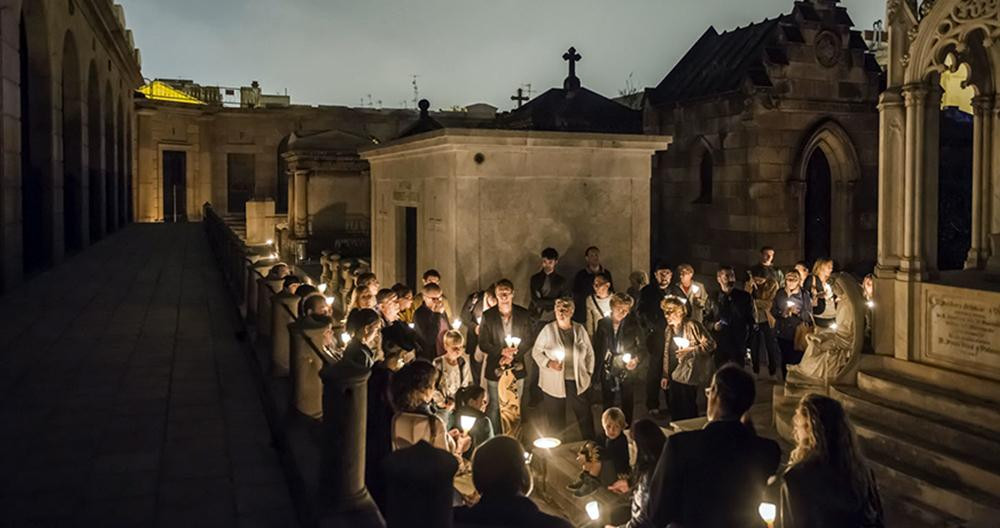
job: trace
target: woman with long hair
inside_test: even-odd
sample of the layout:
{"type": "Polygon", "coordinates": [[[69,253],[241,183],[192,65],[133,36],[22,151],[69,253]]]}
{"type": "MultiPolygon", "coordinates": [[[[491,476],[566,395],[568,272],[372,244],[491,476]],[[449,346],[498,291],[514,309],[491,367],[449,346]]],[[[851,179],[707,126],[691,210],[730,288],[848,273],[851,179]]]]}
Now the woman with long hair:
{"type": "Polygon", "coordinates": [[[435,447],[446,450],[460,457],[470,446],[470,438],[456,429],[448,430],[445,422],[437,413],[432,401],[437,385],[438,371],[433,364],[424,360],[417,360],[405,366],[394,374],[390,383],[390,392],[392,404],[396,412],[392,425],[392,441],[394,450],[409,447],[423,440],[435,447]]]}
{"type": "Polygon", "coordinates": [[[789,467],[784,474],[781,497],[782,528],[867,528],[884,526],[881,501],[874,475],[863,455],[852,427],[841,404],[832,398],[816,394],[810,394],[803,397],[796,410],[793,422],[796,446],[790,456],[789,467]]]}

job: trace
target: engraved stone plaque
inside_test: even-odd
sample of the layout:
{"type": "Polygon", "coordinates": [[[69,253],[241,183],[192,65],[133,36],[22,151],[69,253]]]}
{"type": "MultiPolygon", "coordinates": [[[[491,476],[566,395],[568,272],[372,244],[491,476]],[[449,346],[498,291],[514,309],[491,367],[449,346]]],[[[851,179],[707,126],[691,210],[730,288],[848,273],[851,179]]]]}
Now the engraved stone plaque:
{"type": "Polygon", "coordinates": [[[939,290],[927,290],[926,316],[927,340],[924,353],[928,358],[969,368],[981,368],[993,371],[1000,370],[1000,297],[995,294],[948,288],[939,290]]]}

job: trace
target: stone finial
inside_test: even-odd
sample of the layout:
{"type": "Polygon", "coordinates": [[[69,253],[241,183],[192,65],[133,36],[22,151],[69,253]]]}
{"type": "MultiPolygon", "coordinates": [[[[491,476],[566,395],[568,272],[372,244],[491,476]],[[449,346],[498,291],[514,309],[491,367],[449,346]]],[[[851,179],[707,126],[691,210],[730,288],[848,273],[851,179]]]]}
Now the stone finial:
{"type": "Polygon", "coordinates": [[[420,118],[423,119],[429,117],[429,110],[430,104],[427,99],[421,99],[418,103],[418,107],[420,111],[420,118]]]}

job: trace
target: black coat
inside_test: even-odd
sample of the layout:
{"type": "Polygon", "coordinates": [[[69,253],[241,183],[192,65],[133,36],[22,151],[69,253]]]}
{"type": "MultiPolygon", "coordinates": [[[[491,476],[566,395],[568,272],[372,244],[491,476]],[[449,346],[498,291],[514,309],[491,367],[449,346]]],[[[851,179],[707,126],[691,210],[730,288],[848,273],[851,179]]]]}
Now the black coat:
{"type": "Polygon", "coordinates": [[[379,508],[385,508],[385,483],[379,469],[384,458],[392,452],[391,431],[394,412],[390,400],[389,387],[392,374],[385,364],[380,361],[374,365],[367,383],[367,416],[365,457],[366,461],[365,470],[366,485],[379,508]]]}
{"type": "Polygon", "coordinates": [[[539,510],[538,506],[528,497],[518,496],[500,498],[485,496],[476,505],[469,507],[460,507],[454,509],[455,528],[486,528],[572,528],[572,524],[564,519],[546,514],[539,510]]]}
{"type": "Polygon", "coordinates": [[[777,470],[781,453],[777,442],[759,437],[738,421],[715,421],[708,424],[701,430],[677,433],[669,437],[654,472],[650,498],[650,513],[653,526],[662,527],[675,522],[685,528],[739,528],[764,526],[757,511],[768,479],[777,470]]]}
{"type": "Polygon", "coordinates": [[[727,359],[742,358],[755,321],[754,316],[753,300],[749,293],[743,290],[734,288],[728,294],[720,291],[716,293],[710,298],[704,324],[711,331],[718,344],[717,354],[727,359]],[[717,332],[714,328],[716,322],[721,323],[721,327],[717,332]]]}
{"type": "Polygon", "coordinates": [[[537,319],[541,318],[543,314],[547,315],[547,321],[554,320],[553,310],[555,301],[560,298],[571,294],[570,286],[567,280],[557,272],[554,272],[548,276],[549,282],[549,287],[547,292],[542,291],[545,284],[546,275],[542,270],[530,277],[530,287],[531,301],[529,305],[529,310],[532,316],[537,319]]]}
{"type": "MultiPolygon", "coordinates": [[[[593,284],[596,273],[592,273],[589,269],[585,267],[578,272],[574,278],[572,290],[575,303],[575,310],[573,320],[582,324],[586,321],[586,308],[585,301],[588,296],[594,293],[593,284]]],[[[612,293],[614,291],[613,284],[612,273],[602,265],[601,269],[598,273],[603,273],[607,278],[610,284],[612,293]]]]}
{"type": "Polygon", "coordinates": [[[635,314],[629,314],[620,324],[616,334],[613,329],[613,325],[610,317],[605,317],[598,322],[597,328],[592,342],[595,356],[595,373],[599,375],[602,383],[607,375],[624,376],[634,376],[638,369],[631,371],[627,371],[621,361],[613,361],[622,354],[629,353],[638,361],[640,365],[644,363],[647,355],[646,344],[647,335],[635,314]]]}
{"type": "Polygon", "coordinates": [[[670,285],[665,289],[661,289],[657,283],[654,282],[647,285],[640,290],[640,296],[638,300],[638,311],[644,324],[650,329],[663,324],[664,320],[664,316],[660,304],[665,297],[672,292],[671,287],[674,285],[670,285]]]}
{"type": "Polygon", "coordinates": [[[433,311],[425,305],[421,305],[414,313],[414,319],[415,329],[420,341],[420,349],[417,354],[420,358],[432,361],[437,355],[437,340],[442,328],[441,322],[444,322],[443,328],[450,328],[445,314],[439,313],[433,311]]]}
{"type": "Polygon", "coordinates": [[[783,476],[781,500],[781,524],[783,528],[872,528],[884,526],[883,514],[880,496],[874,475],[869,470],[870,484],[863,497],[854,497],[849,491],[849,486],[844,483],[825,465],[808,460],[790,467],[783,476]]]}
{"type": "Polygon", "coordinates": [[[468,330],[466,334],[466,345],[465,349],[470,358],[474,357],[475,350],[478,345],[478,336],[475,331],[475,329],[482,317],[483,313],[485,291],[478,291],[469,295],[462,307],[461,312],[457,316],[468,330]]]}
{"type": "Polygon", "coordinates": [[[402,351],[411,351],[415,352],[417,356],[422,356],[422,341],[416,330],[411,328],[401,320],[397,320],[392,323],[387,323],[383,318],[383,326],[381,330],[382,338],[382,350],[387,357],[398,353],[402,351]]]}
{"type": "MultiPolygon", "coordinates": [[[[499,381],[498,368],[502,350],[506,347],[505,340],[506,335],[498,306],[484,312],[479,338],[479,347],[487,355],[485,369],[485,378],[490,381],[499,381]]],[[[526,375],[525,362],[530,356],[535,341],[534,320],[525,308],[516,305],[512,306],[512,330],[511,335],[522,339],[519,345],[512,364],[516,378],[521,379],[526,375]]]]}

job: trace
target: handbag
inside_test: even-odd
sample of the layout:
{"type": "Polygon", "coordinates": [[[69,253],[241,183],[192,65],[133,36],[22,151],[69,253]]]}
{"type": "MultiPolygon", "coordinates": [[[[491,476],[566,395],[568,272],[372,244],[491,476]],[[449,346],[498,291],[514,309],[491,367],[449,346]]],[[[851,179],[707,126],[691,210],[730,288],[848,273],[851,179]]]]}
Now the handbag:
{"type": "Polygon", "coordinates": [[[701,355],[696,352],[692,352],[679,361],[671,376],[672,380],[684,384],[696,386],[703,386],[708,385],[715,370],[715,364],[714,359],[711,354],[701,355]]]}

